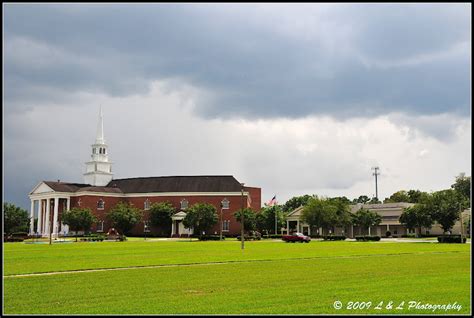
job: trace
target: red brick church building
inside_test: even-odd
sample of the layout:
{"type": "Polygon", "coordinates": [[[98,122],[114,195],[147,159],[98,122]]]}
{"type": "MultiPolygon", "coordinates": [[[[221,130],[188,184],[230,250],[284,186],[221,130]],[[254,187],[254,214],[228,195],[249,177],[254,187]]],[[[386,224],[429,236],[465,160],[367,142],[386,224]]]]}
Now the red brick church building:
{"type": "Polygon", "coordinates": [[[104,138],[102,112],[100,112],[96,141],[92,146],[91,160],[86,163],[86,171],[84,175],[84,183],[74,183],[46,181],[42,181],[30,192],[29,197],[31,201],[30,217],[38,222],[31,222],[30,235],[37,234],[48,237],[50,232],[55,237],[69,235],[68,225],[61,224],[61,213],[74,207],[89,208],[99,221],[91,227],[93,232],[107,232],[112,225],[105,215],[119,202],[128,202],[143,210],[143,220],[132,229],[131,235],[157,234],[160,229],[152,226],[149,221],[149,209],[152,204],[158,202],[169,202],[176,208],[176,213],[172,216],[171,235],[176,238],[193,234],[192,229],[185,228],[182,221],[186,215],[186,209],[196,203],[209,203],[216,207],[219,218],[218,224],[211,230],[211,234],[219,233],[222,225],[223,235],[238,235],[240,231],[240,224],[232,215],[243,206],[252,208],[257,211],[261,208],[261,188],[244,186],[231,175],[181,176],[146,177],[119,179],[113,179],[112,168],[108,156],[108,148],[104,138]]]}

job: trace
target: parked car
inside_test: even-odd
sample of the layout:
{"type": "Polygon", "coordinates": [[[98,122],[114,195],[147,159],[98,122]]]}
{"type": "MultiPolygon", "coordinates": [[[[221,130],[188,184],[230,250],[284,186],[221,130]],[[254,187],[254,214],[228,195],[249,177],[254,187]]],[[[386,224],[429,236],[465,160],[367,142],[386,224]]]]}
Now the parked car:
{"type": "Polygon", "coordinates": [[[286,242],[290,242],[294,243],[295,242],[299,242],[304,243],[302,242],[308,243],[312,240],[311,239],[310,237],[298,232],[290,235],[284,235],[282,236],[282,240],[286,242]]]}

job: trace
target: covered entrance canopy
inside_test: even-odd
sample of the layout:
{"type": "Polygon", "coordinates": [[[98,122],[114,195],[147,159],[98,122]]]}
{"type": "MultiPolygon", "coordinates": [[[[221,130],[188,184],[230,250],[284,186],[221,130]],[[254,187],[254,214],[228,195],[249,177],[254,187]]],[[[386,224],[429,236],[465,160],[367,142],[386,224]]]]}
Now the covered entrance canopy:
{"type": "Polygon", "coordinates": [[[171,237],[179,237],[183,235],[188,236],[192,234],[193,234],[193,230],[185,227],[182,221],[186,217],[186,213],[183,211],[181,211],[171,216],[172,222],[172,226],[171,237]]]}

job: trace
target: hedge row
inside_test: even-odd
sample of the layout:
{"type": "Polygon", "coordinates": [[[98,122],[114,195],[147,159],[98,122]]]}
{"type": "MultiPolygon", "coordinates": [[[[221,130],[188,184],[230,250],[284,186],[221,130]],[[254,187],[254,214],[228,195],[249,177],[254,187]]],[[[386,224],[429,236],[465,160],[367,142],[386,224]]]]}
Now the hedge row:
{"type": "MultiPolygon", "coordinates": [[[[214,240],[214,241],[216,240],[220,240],[220,236],[218,235],[204,235],[199,237],[199,240],[203,241],[214,240]]],[[[225,238],[225,236],[222,236],[223,241],[225,238]]]]}
{"type": "Polygon", "coordinates": [[[356,241],[380,241],[380,236],[355,236],[356,241]]]}
{"type": "Polygon", "coordinates": [[[281,239],[282,237],[282,235],[280,234],[272,234],[268,235],[263,235],[262,237],[266,239],[268,238],[269,239],[281,239]]]}
{"type": "Polygon", "coordinates": [[[466,243],[466,237],[463,237],[461,242],[461,235],[441,235],[437,237],[439,243],[466,243]]]}
{"type": "MultiPolygon", "coordinates": [[[[261,237],[259,236],[251,236],[245,235],[244,238],[245,241],[256,240],[261,240],[261,237]]],[[[241,236],[237,236],[237,240],[241,240],[241,236]]]]}
{"type": "Polygon", "coordinates": [[[332,241],[345,240],[346,238],[346,236],[329,235],[328,236],[324,236],[323,239],[328,241],[332,241]]]}

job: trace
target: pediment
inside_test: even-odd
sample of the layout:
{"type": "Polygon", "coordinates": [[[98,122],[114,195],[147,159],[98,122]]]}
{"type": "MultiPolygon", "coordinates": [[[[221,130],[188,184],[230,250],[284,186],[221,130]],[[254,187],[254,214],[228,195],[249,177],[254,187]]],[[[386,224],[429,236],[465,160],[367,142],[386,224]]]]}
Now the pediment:
{"type": "Polygon", "coordinates": [[[31,194],[38,194],[54,192],[54,190],[45,183],[44,182],[40,182],[30,193],[31,194]]]}
{"type": "Polygon", "coordinates": [[[183,211],[179,211],[181,212],[178,212],[172,215],[172,219],[175,220],[181,220],[185,218],[187,214],[183,211]]]}

